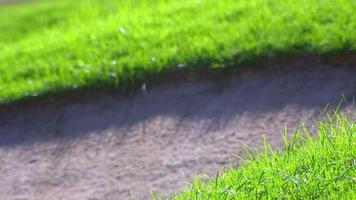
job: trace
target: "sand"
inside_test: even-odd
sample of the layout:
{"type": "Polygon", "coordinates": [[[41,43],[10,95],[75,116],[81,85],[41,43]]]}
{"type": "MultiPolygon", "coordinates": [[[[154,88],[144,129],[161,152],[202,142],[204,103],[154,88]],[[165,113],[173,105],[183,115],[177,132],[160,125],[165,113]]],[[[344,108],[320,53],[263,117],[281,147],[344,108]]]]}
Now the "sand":
{"type": "Polygon", "coordinates": [[[280,145],[285,125],[289,131],[293,131],[298,124],[303,123],[312,129],[313,120],[319,118],[321,111],[327,104],[336,105],[343,95],[347,100],[340,109],[350,112],[356,112],[353,99],[356,95],[356,65],[352,64],[329,66],[319,60],[311,61],[295,61],[273,64],[279,66],[274,68],[247,71],[227,77],[223,82],[211,80],[173,81],[156,85],[145,92],[129,97],[108,92],[93,92],[76,96],[62,96],[54,99],[33,101],[0,108],[0,199],[46,199],[50,200],[69,199],[126,199],[130,196],[149,200],[150,192],[155,192],[163,197],[167,197],[185,186],[195,174],[215,175],[222,167],[233,167],[240,160],[235,156],[242,153],[242,143],[249,146],[258,145],[264,134],[273,145],[280,145]]]}

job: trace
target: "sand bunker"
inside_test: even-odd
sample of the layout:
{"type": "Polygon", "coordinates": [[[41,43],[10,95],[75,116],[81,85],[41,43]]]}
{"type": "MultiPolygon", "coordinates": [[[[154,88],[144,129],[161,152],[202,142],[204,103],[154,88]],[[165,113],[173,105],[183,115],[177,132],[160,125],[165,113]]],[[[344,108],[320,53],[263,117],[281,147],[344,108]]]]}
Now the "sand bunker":
{"type": "Polygon", "coordinates": [[[356,66],[336,67],[320,66],[319,61],[306,63],[293,61],[285,63],[279,68],[242,73],[228,78],[221,84],[214,81],[191,81],[180,83],[163,84],[133,97],[123,97],[119,95],[104,93],[48,100],[10,106],[0,109],[0,199],[127,199],[129,194],[133,197],[148,199],[150,190],[165,197],[183,187],[186,181],[190,181],[194,173],[214,175],[222,167],[233,165],[239,160],[233,155],[242,153],[241,144],[257,145],[264,133],[273,145],[279,145],[285,124],[291,132],[299,122],[304,122],[308,125],[312,125],[312,119],[318,117],[322,108],[328,103],[337,104],[342,94],[348,99],[342,109],[352,112],[356,111],[352,102],[356,94],[356,66]],[[282,70],[286,68],[293,70],[282,70]]]}

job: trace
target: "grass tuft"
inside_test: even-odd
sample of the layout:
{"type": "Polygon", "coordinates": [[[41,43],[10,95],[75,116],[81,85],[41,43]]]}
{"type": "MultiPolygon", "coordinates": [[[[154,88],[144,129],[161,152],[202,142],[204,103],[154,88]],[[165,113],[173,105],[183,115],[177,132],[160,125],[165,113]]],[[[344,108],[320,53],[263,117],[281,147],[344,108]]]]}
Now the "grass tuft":
{"type": "Polygon", "coordinates": [[[197,175],[192,184],[192,185],[173,197],[174,200],[201,199],[217,199],[221,200],[230,199],[356,199],[356,148],[355,144],[356,138],[356,127],[355,120],[356,114],[352,117],[347,117],[335,113],[326,120],[318,123],[317,134],[312,137],[308,130],[304,128],[299,129],[291,139],[284,138],[284,149],[280,151],[271,147],[264,138],[262,147],[252,152],[248,149],[244,159],[239,167],[226,170],[213,177],[207,182],[201,181],[197,175]],[[256,155],[251,158],[251,154],[256,155]]]}

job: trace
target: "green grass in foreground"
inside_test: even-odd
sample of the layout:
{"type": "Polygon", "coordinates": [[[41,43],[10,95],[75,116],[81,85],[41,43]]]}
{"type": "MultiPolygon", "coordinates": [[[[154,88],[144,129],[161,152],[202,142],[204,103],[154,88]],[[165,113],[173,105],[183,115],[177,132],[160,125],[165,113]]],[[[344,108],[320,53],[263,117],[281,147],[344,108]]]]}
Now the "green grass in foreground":
{"type": "Polygon", "coordinates": [[[278,0],[274,1],[258,0],[133,0],[122,1],[102,0],[74,1],[70,0],[34,0],[23,3],[7,4],[0,6],[0,102],[8,102],[49,92],[95,86],[117,86],[129,85],[138,80],[167,69],[173,69],[185,66],[204,66],[209,67],[236,66],[240,63],[257,58],[272,56],[279,53],[321,53],[340,51],[352,51],[356,49],[356,2],[352,0],[278,0]]]}
{"type": "Polygon", "coordinates": [[[223,172],[216,177],[211,178],[208,183],[203,183],[197,177],[190,187],[185,189],[182,193],[172,198],[176,200],[201,199],[218,200],[229,199],[356,199],[356,126],[355,121],[339,115],[335,115],[325,122],[319,122],[317,134],[313,139],[306,130],[302,131],[297,131],[293,138],[284,140],[285,145],[282,151],[272,149],[265,140],[262,146],[264,147],[254,152],[247,150],[247,156],[243,159],[241,167],[229,169],[223,172]],[[253,156],[253,154],[258,152],[259,156],[253,156]]]}

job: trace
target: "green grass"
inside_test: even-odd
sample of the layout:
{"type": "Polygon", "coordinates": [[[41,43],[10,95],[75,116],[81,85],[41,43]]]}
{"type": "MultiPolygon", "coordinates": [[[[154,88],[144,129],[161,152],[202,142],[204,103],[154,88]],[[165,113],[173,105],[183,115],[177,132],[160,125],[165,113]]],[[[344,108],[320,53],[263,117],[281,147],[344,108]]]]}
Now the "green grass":
{"type": "Polygon", "coordinates": [[[317,134],[313,139],[306,130],[302,131],[297,131],[293,138],[288,139],[285,137],[284,149],[282,151],[271,148],[266,141],[263,142],[262,147],[253,152],[246,148],[246,155],[243,159],[240,167],[229,169],[212,178],[206,183],[196,178],[193,183],[180,194],[173,197],[174,200],[205,199],[213,200],[238,199],[356,199],[356,125],[355,121],[340,115],[336,115],[327,120],[329,121],[319,122],[317,134]]]}
{"type": "Polygon", "coordinates": [[[6,103],[41,94],[71,89],[97,87],[127,87],[154,74],[170,69],[178,69],[182,67],[216,67],[233,66],[238,67],[241,63],[258,58],[269,57],[282,53],[295,54],[354,51],[356,47],[356,2],[352,0],[238,0],[129,0],[125,1],[99,0],[74,1],[69,0],[34,0],[21,3],[0,5],[0,102],[6,103]]]}

